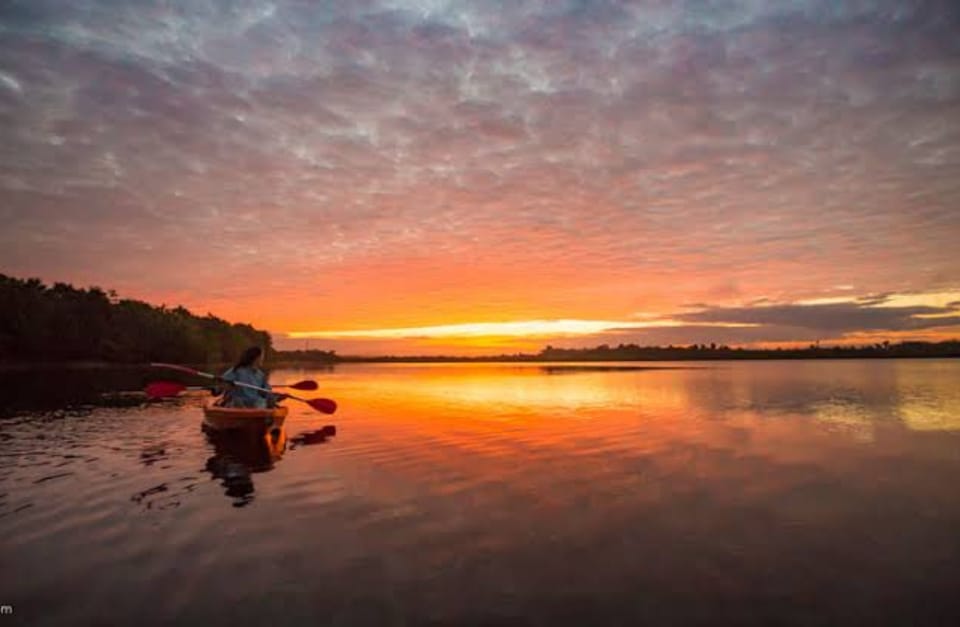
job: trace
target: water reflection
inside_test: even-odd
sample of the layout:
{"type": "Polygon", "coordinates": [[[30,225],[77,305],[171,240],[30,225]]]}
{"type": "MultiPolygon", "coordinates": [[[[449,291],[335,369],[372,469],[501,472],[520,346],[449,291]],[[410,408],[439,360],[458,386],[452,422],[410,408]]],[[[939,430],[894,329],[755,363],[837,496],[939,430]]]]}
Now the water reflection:
{"type": "Polygon", "coordinates": [[[216,479],[220,480],[226,496],[231,498],[235,507],[244,507],[253,501],[254,487],[253,474],[271,471],[276,463],[281,459],[286,448],[287,440],[286,428],[282,426],[267,429],[259,428],[234,429],[219,431],[204,429],[207,440],[214,448],[214,454],[206,461],[206,470],[216,479]]]}
{"type": "Polygon", "coordinates": [[[326,443],[330,437],[336,435],[336,427],[333,425],[327,425],[320,429],[316,430],[303,432],[289,439],[289,449],[293,450],[298,447],[316,445],[326,443]]]}
{"type": "MultiPolygon", "coordinates": [[[[234,507],[245,507],[254,501],[256,489],[254,475],[273,471],[286,452],[299,447],[326,443],[337,431],[332,424],[320,429],[302,432],[289,438],[286,427],[236,429],[217,431],[202,428],[203,435],[189,437],[207,445],[207,451],[212,453],[201,466],[209,477],[219,482],[223,495],[227,496],[234,507]]],[[[143,447],[138,454],[139,462],[145,469],[157,470],[148,476],[162,478],[160,482],[138,490],[129,498],[144,510],[159,511],[180,507],[188,495],[195,492],[200,485],[199,478],[192,474],[175,476],[170,471],[181,470],[200,454],[199,447],[174,443],[164,440],[143,447]]],[[[40,476],[36,483],[58,479],[73,473],[40,476]]]]}
{"type": "Polygon", "coordinates": [[[655,370],[668,370],[691,369],[696,367],[662,366],[627,364],[575,364],[559,364],[540,366],[539,370],[545,374],[568,374],[585,373],[608,372],[631,372],[655,370]]]}
{"type": "Polygon", "coordinates": [[[779,417],[806,417],[849,432],[862,439],[871,440],[879,425],[895,422],[913,430],[960,430],[960,389],[957,385],[957,362],[949,360],[888,360],[847,360],[838,362],[816,361],[788,361],[759,364],[725,364],[712,371],[693,372],[683,378],[692,408],[714,416],[759,415],[772,419],[779,417]]]}
{"type": "Polygon", "coordinates": [[[895,378],[897,387],[901,392],[898,402],[898,414],[905,424],[916,431],[960,431],[960,386],[957,381],[956,374],[957,361],[938,360],[930,363],[924,368],[918,367],[897,369],[895,378]]]}
{"type": "Polygon", "coordinates": [[[950,479],[960,473],[960,362],[713,363],[682,370],[571,367],[558,377],[536,365],[349,366],[332,373],[274,373],[277,379],[319,378],[323,395],[342,401],[337,423],[349,425],[349,437],[337,438],[307,406],[292,406],[284,431],[201,435],[202,397],[126,410],[98,409],[82,414],[19,416],[0,421],[0,536],[0,585],[15,603],[44,602],[46,624],[97,624],[106,606],[117,624],[137,621],[145,605],[163,597],[154,624],[523,624],[567,624],[574,616],[585,624],[952,624],[957,608],[959,502],[950,479]],[[224,584],[223,573],[243,573],[224,584]]]}
{"type": "MultiPolygon", "coordinates": [[[[195,378],[177,373],[164,372],[147,366],[80,365],[68,366],[35,366],[13,367],[0,364],[0,418],[21,414],[35,414],[42,411],[65,412],[89,412],[98,407],[135,409],[158,403],[170,402],[174,399],[149,400],[144,392],[145,386],[150,382],[163,379],[193,385],[200,383],[195,378]]],[[[196,390],[183,396],[203,396],[210,392],[196,390]]]]}
{"type": "Polygon", "coordinates": [[[145,448],[141,451],[140,456],[141,463],[146,466],[149,466],[168,459],[167,448],[163,445],[154,445],[145,448]]]}
{"type": "Polygon", "coordinates": [[[5,368],[0,371],[0,417],[18,412],[82,407],[91,408],[96,406],[111,407],[136,407],[142,405],[146,400],[141,391],[149,380],[157,378],[157,371],[141,366],[116,366],[76,367],[36,366],[27,368],[5,368]]]}

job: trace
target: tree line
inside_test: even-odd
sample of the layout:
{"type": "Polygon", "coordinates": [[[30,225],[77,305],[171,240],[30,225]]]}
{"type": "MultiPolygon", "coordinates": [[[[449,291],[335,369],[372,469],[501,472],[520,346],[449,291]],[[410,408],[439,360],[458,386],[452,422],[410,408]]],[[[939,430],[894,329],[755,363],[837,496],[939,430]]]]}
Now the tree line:
{"type": "Polygon", "coordinates": [[[658,361],[756,359],[869,358],[956,357],[960,357],[960,341],[952,340],[941,342],[909,341],[893,344],[888,341],[866,345],[822,346],[817,342],[806,347],[764,349],[698,344],[683,346],[640,346],[633,344],[621,344],[617,346],[602,345],[591,348],[555,348],[549,345],[536,355],[536,359],[548,361],[658,361]]]}
{"type": "Polygon", "coordinates": [[[910,341],[893,344],[887,341],[868,345],[823,347],[818,343],[796,348],[755,349],[713,344],[698,344],[675,346],[642,346],[634,344],[621,344],[617,346],[602,345],[588,348],[558,348],[548,346],[536,353],[522,353],[482,356],[425,355],[421,356],[340,356],[334,351],[312,350],[278,351],[275,358],[280,362],[307,364],[372,363],[477,362],[565,362],[588,361],[649,361],[801,359],[890,358],[960,357],[960,340],[936,342],[910,341]]]}
{"type": "Polygon", "coordinates": [[[20,279],[0,274],[0,361],[19,362],[100,361],[126,363],[161,361],[194,364],[231,363],[247,347],[257,345],[272,353],[271,335],[248,324],[231,323],[210,314],[200,317],[181,307],[154,306],[137,300],[119,298],[114,291],[105,291],[99,287],[79,288],[61,282],[48,287],[37,278],[20,279]]]}

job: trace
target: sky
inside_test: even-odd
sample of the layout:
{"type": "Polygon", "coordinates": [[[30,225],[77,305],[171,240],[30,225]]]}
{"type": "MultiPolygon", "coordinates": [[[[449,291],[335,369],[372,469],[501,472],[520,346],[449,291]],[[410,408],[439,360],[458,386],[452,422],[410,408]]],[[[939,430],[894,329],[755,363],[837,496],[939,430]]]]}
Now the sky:
{"type": "Polygon", "coordinates": [[[719,0],[343,0],[2,0],[0,12],[0,273],[116,290],[120,295],[244,322],[271,331],[277,347],[331,349],[343,354],[493,354],[536,351],[546,346],[717,343],[758,346],[960,338],[960,4],[953,1],[719,0]]]}

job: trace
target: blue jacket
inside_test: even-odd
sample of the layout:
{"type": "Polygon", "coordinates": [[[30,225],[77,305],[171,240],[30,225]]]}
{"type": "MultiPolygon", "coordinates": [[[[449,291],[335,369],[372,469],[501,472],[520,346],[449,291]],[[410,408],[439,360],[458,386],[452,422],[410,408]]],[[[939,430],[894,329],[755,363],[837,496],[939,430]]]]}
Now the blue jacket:
{"type": "MultiPolygon", "coordinates": [[[[226,389],[222,403],[226,407],[264,408],[274,405],[273,395],[267,392],[263,392],[239,386],[233,386],[226,389]]],[[[230,368],[220,377],[226,381],[244,383],[271,390],[266,373],[256,367],[241,367],[239,368],[230,368]]]]}

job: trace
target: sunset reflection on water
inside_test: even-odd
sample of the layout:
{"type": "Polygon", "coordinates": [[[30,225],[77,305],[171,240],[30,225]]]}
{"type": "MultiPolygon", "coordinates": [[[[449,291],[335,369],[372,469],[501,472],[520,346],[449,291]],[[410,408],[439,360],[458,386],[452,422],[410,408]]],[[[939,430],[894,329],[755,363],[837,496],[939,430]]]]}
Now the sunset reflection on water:
{"type": "Polygon", "coordinates": [[[7,453],[0,461],[5,493],[0,503],[0,532],[13,539],[0,552],[7,573],[2,582],[17,604],[43,599],[51,618],[94,623],[109,594],[115,615],[132,620],[148,596],[178,599],[158,613],[156,621],[224,624],[250,617],[276,618],[263,607],[280,608],[287,624],[477,623],[548,624],[578,616],[601,623],[796,622],[940,622],[957,614],[953,586],[960,573],[960,504],[950,478],[960,473],[960,361],[919,361],[630,364],[374,364],[273,372],[274,380],[317,379],[321,388],[312,395],[337,399],[341,409],[331,417],[292,401],[284,432],[273,439],[210,440],[199,431],[201,397],[139,408],[97,409],[78,416],[20,415],[0,422],[7,453]],[[239,571],[245,577],[225,588],[217,573],[239,571]],[[166,577],[174,562],[181,578],[166,577]]]}

